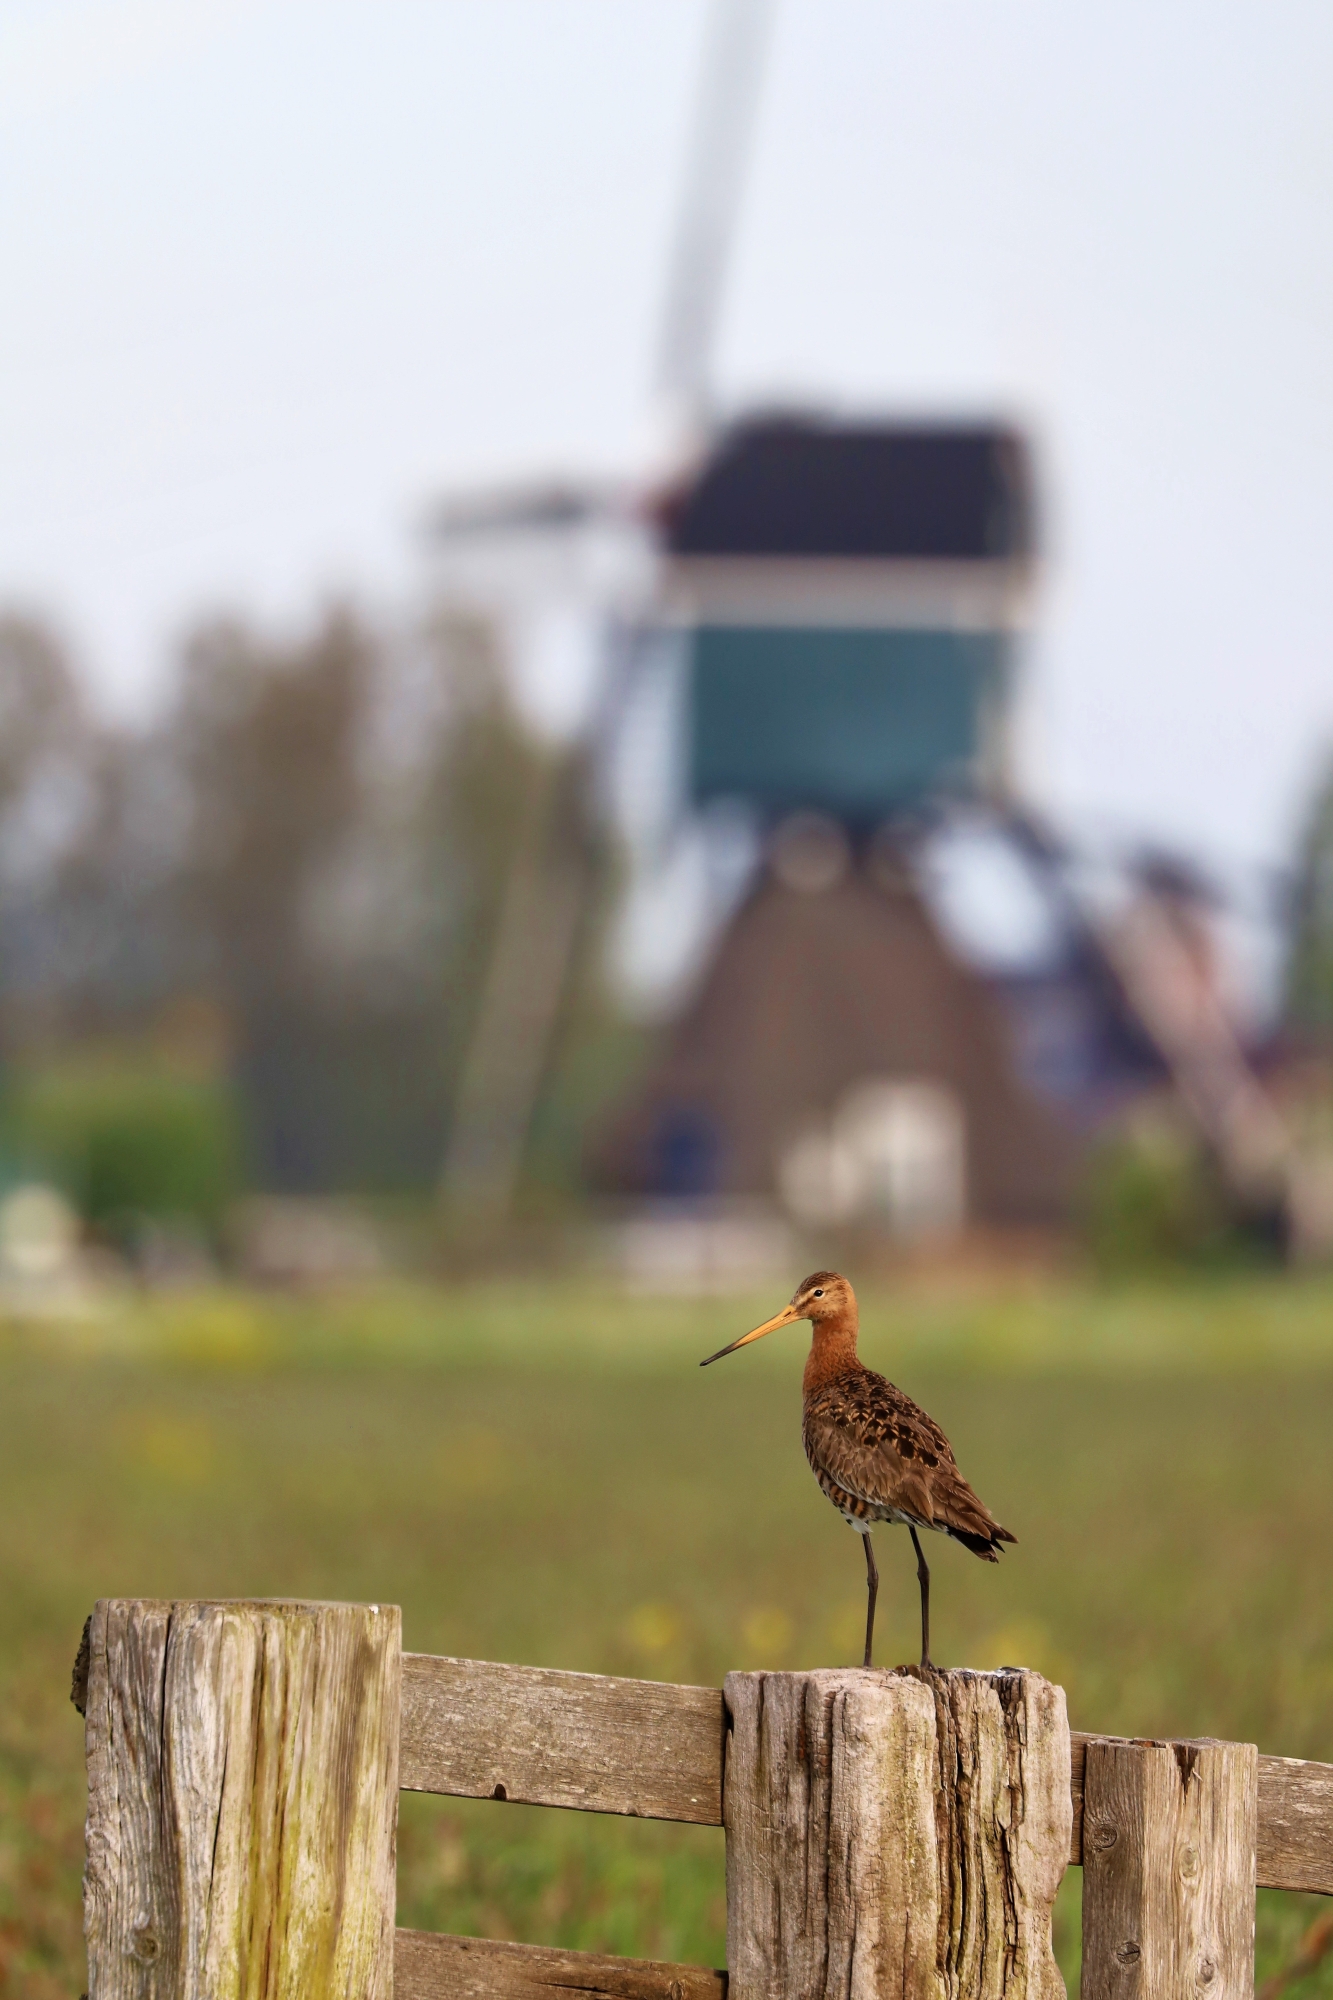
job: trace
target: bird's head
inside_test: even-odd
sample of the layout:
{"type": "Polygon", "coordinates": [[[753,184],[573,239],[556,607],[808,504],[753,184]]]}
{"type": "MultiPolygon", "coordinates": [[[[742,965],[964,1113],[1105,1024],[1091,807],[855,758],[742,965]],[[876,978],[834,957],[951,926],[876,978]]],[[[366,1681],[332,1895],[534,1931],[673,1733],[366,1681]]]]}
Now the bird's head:
{"type": "Polygon", "coordinates": [[[789,1303],[782,1311],[707,1358],[700,1365],[705,1366],[783,1326],[807,1319],[817,1325],[844,1326],[854,1331],[856,1326],[856,1302],[852,1285],[840,1273],[825,1270],[813,1273],[798,1286],[789,1303]]]}

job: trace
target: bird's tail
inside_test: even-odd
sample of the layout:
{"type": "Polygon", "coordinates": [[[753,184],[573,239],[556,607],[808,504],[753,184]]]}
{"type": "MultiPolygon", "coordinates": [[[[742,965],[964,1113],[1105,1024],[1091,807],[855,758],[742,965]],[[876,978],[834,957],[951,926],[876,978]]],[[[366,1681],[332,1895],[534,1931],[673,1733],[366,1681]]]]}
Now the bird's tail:
{"type": "Polygon", "coordinates": [[[971,1552],[982,1559],[993,1562],[998,1561],[1002,1544],[1014,1544],[1018,1538],[993,1519],[986,1507],[960,1476],[944,1498],[944,1504],[936,1506],[936,1523],[971,1552]]]}
{"type": "Polygon", "coordinates": [[[1016,1544],[1017,1537],[996,1523],[989,1534],[975,1532],[950,1525],[945,1531],[976,1556],[991,1562],[997,1562],[1004,1543],[1016,1544]]]}

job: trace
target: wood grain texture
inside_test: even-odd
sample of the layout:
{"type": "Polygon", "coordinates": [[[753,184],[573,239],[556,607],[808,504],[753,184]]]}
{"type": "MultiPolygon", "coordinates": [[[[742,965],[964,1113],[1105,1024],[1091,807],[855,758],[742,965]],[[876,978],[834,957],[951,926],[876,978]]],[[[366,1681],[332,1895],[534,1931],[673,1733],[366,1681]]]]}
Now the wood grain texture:
{"type": "Polygon", "coordinates": [[[725,1783],[730,2000],[877,2000],[888,1992],[907,2000],[1065,2000],[1051,1945],[1051,1911],[1070,1845],[1069,1745],[1063,1693],[1031,1674],[897,1673],[846,1670],[804,1674],[733,1674],[725,1682],[731,1719],[725,1783]]]}
{"type": "Polygon", "coordinates": [[[607,1996],[607,2000],[727,2000],[727,1974],[693,1966],[622,1958],[403,1929],[397,1932],[395,1956],[395,2000],[550,2000],[553,1993],[607,1996]]]}
{"type": "Polygon", "coordinates": [[[302,2000],[317,1994],[345,2000],[388,2000],[392,1993],[401,1641],[397,1607],[244,1601],[213,1603],[121,1600],[99,1603],[91,1622],[86,1729],[89,1789],[85,1909],[91,2000],[302,2000]]]}
{"type": "Polygon", "coordinates": [[[1053,1904],[1066,1868],[1071,1836],[1070,1754],[1065,1692],[1034,1673],[1008,1669],[997,1673],[933,1672],[927,1677],[935,1698],[937,1725],[937,1825],[942,1802],[947,1814],[947,1843],[939,1837],[942,1913],[948,1924],[947,1948],[940,1951],[945,1993],[1009,2000],[1065,2000],[1065,1987],[1054,1956],[1051,1932],[1053,1904]]]}
{"type": "Polygon", "coordinates": [[[1087,1744],[1094,1739],[1087,1734],[1071,1731],[1071,1836],[1069,1860],[1071,1865],[1081,1865],[1083,1858],[1084,1777],[1087,1744]]]}
{"type": "Polygon", "coordinates": [[[1254,1988],[1255,1861],[1257,1812],[1257,1751],[1250,1745],[1216,1743],[1138,1743],[1104,1740],[1089,1741],[1085,1753],[1082,2000],[1179,2000],[1182,1995],[1202,1995],[1208,2000],[1251,2000],[1254,1988]]]}
{"type": "Polygon", "coordinates": [[[723,1702],[720,1690],[411,1654],[404,1655],[400,1780],[405,1789],[590,1810],[708,1825],[721,1825],[723,1702]]]}
{"type": "Polygon", "coordinates": [[[1261,1755],[1258,1759],[1258,1806],[1257,1881],[1260,1886],[1333,1894],[1333,1764],[1261,1755]]]}
{"type": "MultiPolygon", "coordinates": [[[[1333,1895],[1333,1764],[1259,1754],[1258,1761],[1258,1820],[1256,1878],[1258,1886],[1333,1895]]],[[[1073,1808],[1070,1860],[1075,1865],[1083,1863],[1083,1800],[1085,1761],[1088,1743],[1096,1741],[1129,1742],[1139,1740],[1071,1732],[1071,1792],[1073,1808]]]]}
{"type": "Polygon", "coordinates": [[[933,1787],[934,1703],[929,1689],[882,1674],[848,1671],[730,1674],[724,1686],[731,1720],[725,1783],[729,2000],[832,2000],[899,1989],[906,2000],[924,2000],[934,1990],[923,1974],[934,1959],[937,1925],[933,1787]]]}

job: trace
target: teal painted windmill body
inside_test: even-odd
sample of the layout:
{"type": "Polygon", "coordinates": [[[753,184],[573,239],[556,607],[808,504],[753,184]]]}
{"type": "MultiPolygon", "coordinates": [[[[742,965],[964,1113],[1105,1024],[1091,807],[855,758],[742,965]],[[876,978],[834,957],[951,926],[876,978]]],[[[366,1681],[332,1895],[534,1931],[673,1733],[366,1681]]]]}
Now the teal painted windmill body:
{"type": "Polygon", "coordinates": [[[748,800],[768,818],[812,808],[858,828],[941,796],[995,795],[1005,789],[1015,643],[1027,600],[1032,558],[1028,460],[1021,439],[1002,427],[916,426],[761,418],[725,433],[693,479],[665,508],[665,603],[685,632],[689,659],[688,785],[697,803],[729,796],[748,800]]]}

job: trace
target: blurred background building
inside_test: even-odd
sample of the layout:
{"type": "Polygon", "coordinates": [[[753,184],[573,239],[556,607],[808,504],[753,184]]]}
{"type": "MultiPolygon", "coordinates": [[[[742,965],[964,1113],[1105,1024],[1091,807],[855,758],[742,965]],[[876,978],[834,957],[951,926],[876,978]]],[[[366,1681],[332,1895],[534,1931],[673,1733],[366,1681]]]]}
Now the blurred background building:
{"type": "MultiPolygon", "coordinates": [[[[1057,484],[1033,422],[975,396],[846,400],[723,394],[717,350],[777,15],[769,0],[714,0],[679,183],[644,444],[617,469],[454,486],[428,510],[422,575],[373,609],[347,592],[294,631],[234,614],[197,619],[152,713],[114,717],[91,698],[52,620],[19,608],[0,621],[0,1183],[19,1204],[0,1225],[0,1253],[21,1275],[79,1234],[162,1282],[233,1262],[267,1280],[376,1271],[388,1257],[501,1257],[577,1239],[608,1219],[637,1268],[741,1266],[853,1233],[893,1254],[1090,1242],[1103,1254],[1323,1254],[1333,1237],[1327,1049],[1333,1018],[1333,820],[1325,778],[1286,868],[1262,874],[1126,823],[1110,831],[1045,805],[1030,753],[1029,683],[1059,569],[1057,484]]],[[[1197,707],[1176,757],[1200,756],[1207,723],[1197,707]]]]}

